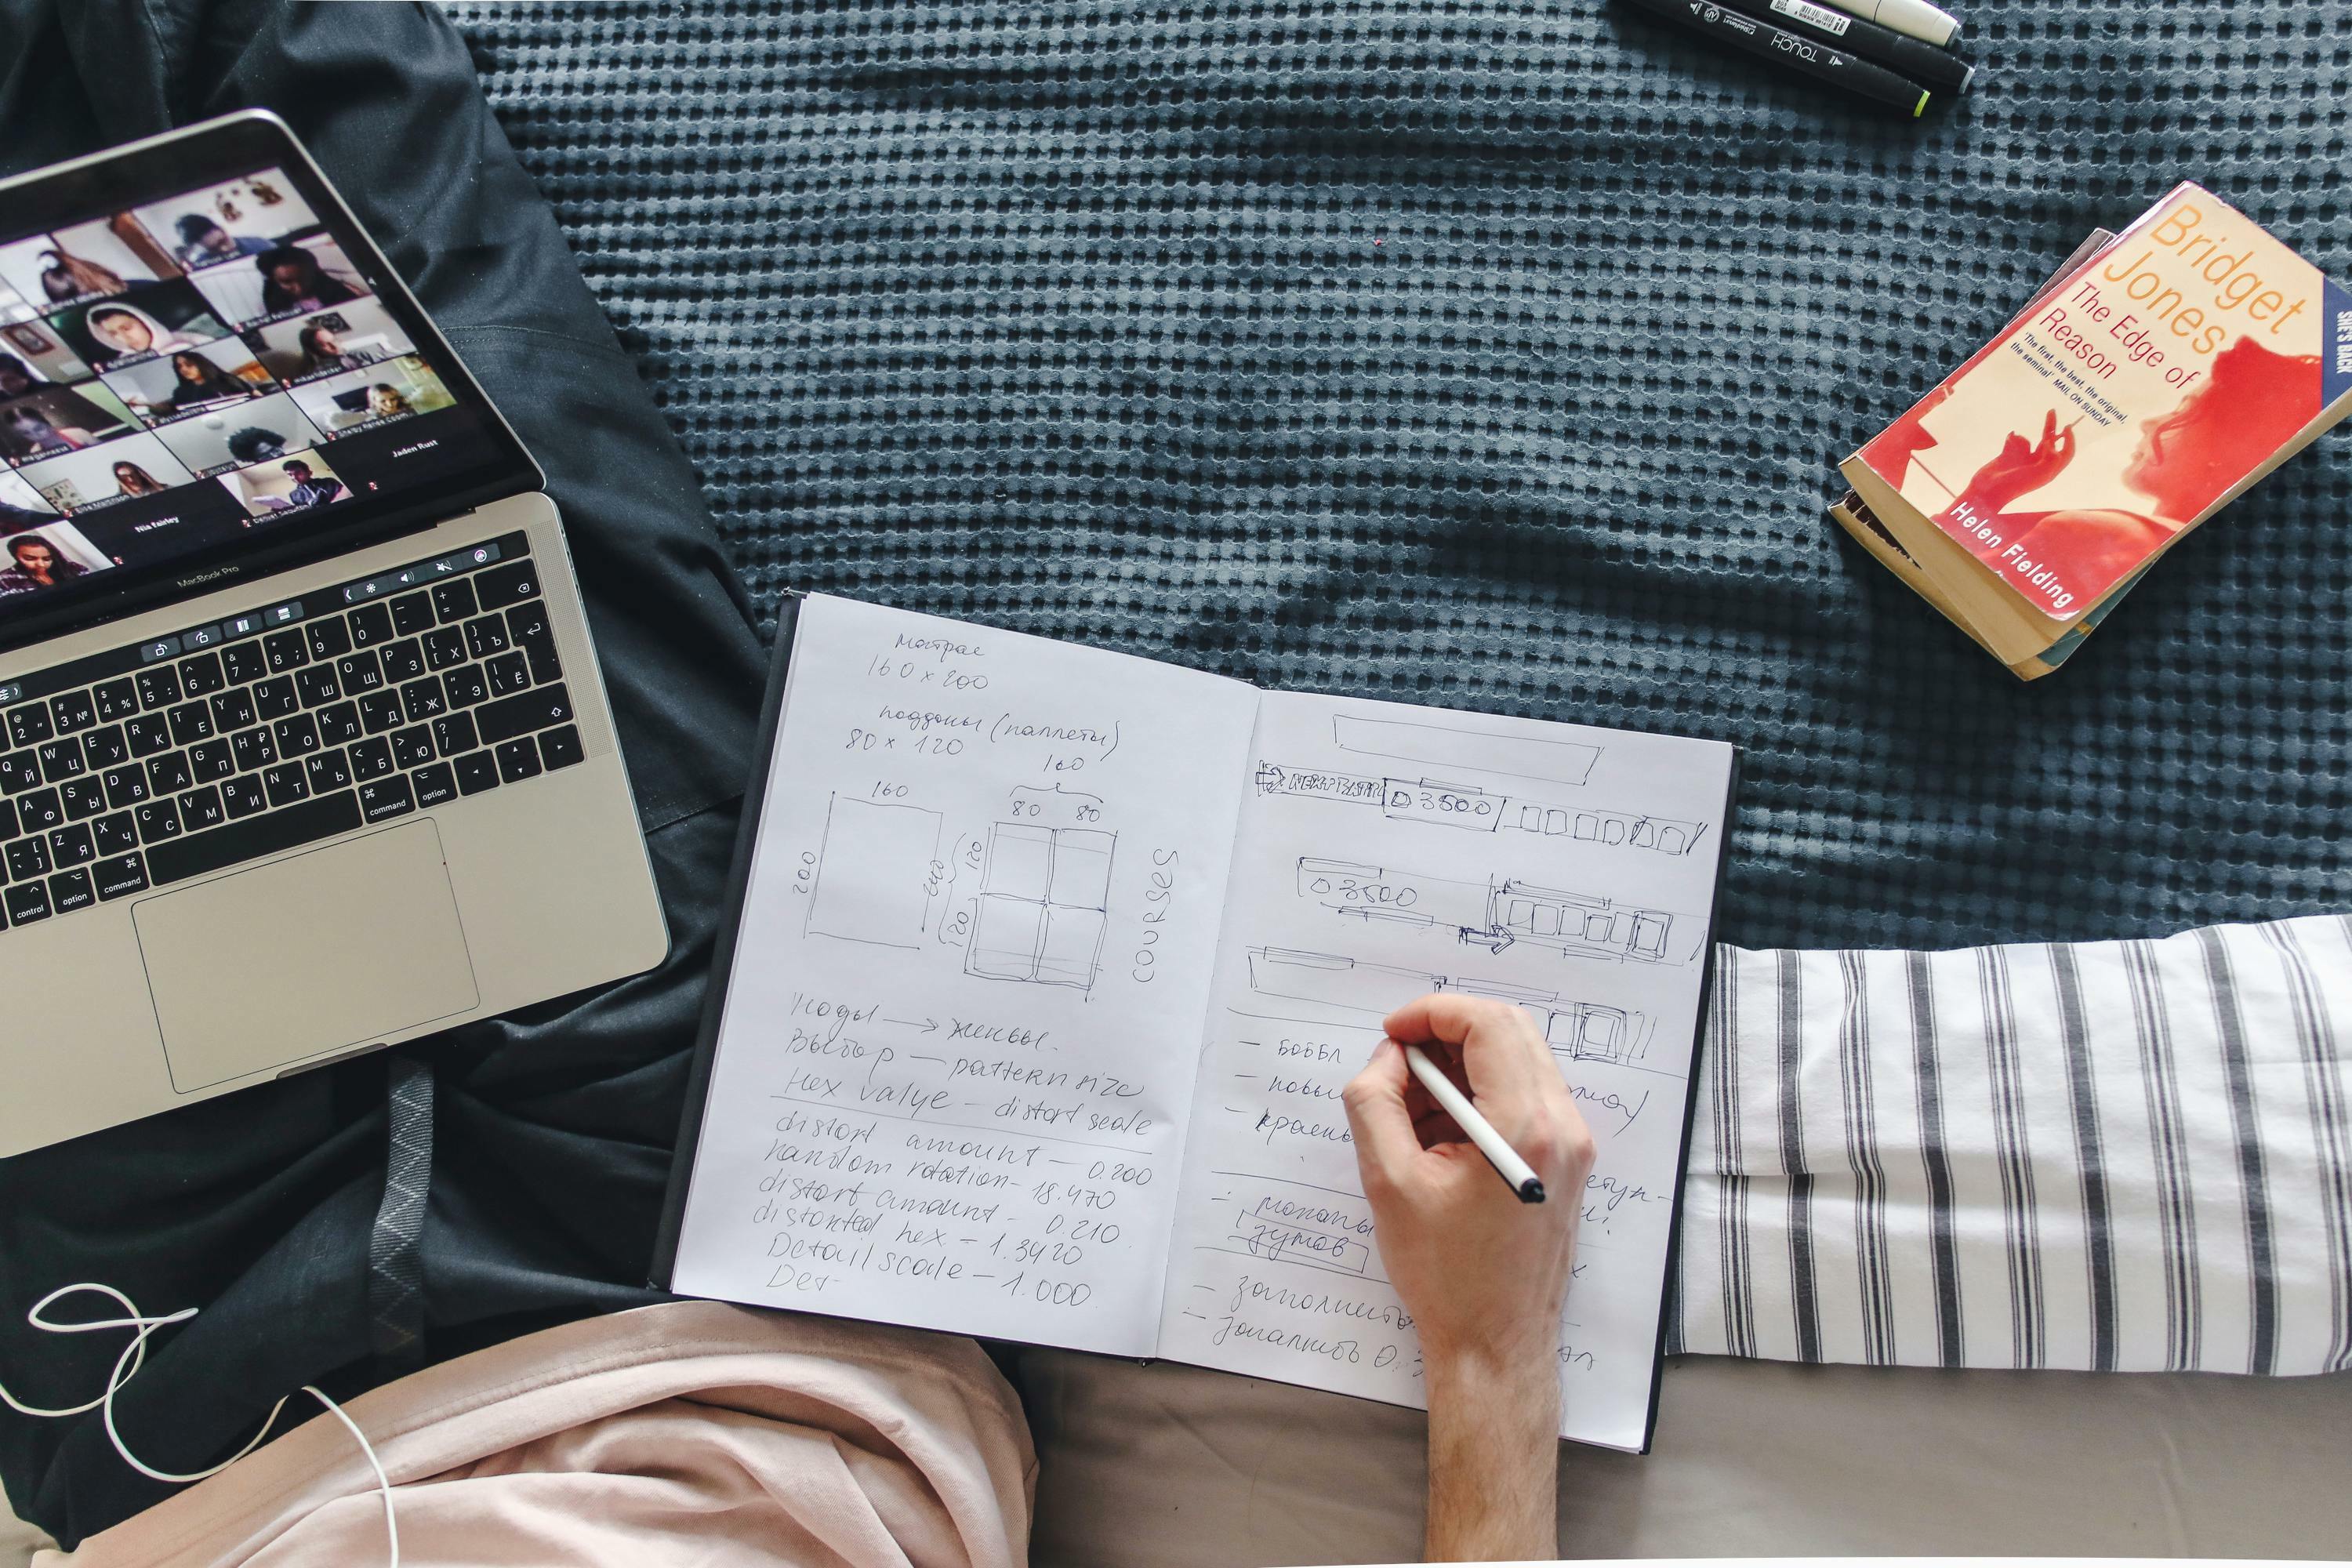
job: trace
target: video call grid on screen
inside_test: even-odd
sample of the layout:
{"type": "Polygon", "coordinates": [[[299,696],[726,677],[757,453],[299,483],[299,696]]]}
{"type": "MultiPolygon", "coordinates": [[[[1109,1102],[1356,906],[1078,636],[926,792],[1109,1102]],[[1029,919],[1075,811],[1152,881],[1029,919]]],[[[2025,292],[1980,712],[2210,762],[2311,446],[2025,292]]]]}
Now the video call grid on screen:
{"type": "Polygon", "coordinates": [[[457,400],[283,170],[274,167],[0,243],[0,600],[42,590],[118,567],[146,565],[353,498],[352,479],[337,473],[332,443],[457,405],[457,400]],[[107,510],[154,497],[174,497],[185,514],[105,527],[107,510]]]}

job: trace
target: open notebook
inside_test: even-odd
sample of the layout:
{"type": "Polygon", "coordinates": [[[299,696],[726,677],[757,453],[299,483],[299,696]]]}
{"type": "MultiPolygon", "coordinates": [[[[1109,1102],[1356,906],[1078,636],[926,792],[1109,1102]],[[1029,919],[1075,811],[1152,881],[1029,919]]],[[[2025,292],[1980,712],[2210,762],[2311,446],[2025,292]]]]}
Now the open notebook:
{"type": "Polygon", "coordinates": [[[828,596],[793,605],[736,869],[738,924],[721,945],[656,1279],[680,1293],[1126,1355],[1163,1357],[1401,1404],[1423,1404],[1414,1334],[1382,1272],[1339,1098],[1393,1006],[1435,988],[1506,997],[1526,1007],[1552,1044],[1601,1146],[1586,1212],[1563,1333],[1564,1436],[1631,1450],[1647,1447],[1716,883],[1736,763],[1727,744],[1333,697],[1280,692],[1142,658],[828,596]]]}

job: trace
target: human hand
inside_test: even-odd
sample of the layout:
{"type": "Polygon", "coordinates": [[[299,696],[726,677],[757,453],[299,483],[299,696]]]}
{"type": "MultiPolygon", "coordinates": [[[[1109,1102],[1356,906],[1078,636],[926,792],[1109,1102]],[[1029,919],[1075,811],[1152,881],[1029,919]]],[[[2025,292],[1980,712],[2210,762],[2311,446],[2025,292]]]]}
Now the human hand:
{"type": "Polygon", "coordinates": [[[2055,410],[2047,413],[2039,439],[2030,443],[2023,435],[2012,432],[1999,453],[1978,471],[1961,500],[1983,515],[1998,515],[2014,500],[2046,484],[2068,466],[2075,453],[2075,439],[2072,428],[2060,429],[2055,410]]]}
{"type": "Polygon", "coordinates": [[[1376,1239],[1388,1279],[1416,1321],[1426,1368],[1467,1362],[1498,1369],[1538,1369],[1545,1381],[1554,1380],[1559,1315],[1570,1277],[1583,1191],[1594,1159],[1593,1141],[1548,1047],[1525,1010],[1500,1001],[1439,993],[1407,1005],[1385,1020],[1386,1038],[1344,1094],[1364,1190],[1374,1214],[1376,1239]],[[1551,1201],[1523,1205],[1409,1070],[1404,1044],[1419,1045],[1438,1067],[1467,1089],[1473,1104],[1540,1176],[1551,1201]]]}

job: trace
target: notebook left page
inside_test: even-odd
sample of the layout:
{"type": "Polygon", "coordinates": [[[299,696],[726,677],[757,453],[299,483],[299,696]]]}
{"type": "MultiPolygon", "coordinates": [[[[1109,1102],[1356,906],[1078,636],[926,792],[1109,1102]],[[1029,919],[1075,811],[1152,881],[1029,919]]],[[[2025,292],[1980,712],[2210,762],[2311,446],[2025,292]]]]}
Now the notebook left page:
{"type": "Polygon", "coordinates": [[[1180,1161],[1257,693],[1242,683],[1119,654],[837,598],[813,595],[802,606],[672,1283],[685,1294],[1136,1356],[1153,1352],[1180,1161]]]}

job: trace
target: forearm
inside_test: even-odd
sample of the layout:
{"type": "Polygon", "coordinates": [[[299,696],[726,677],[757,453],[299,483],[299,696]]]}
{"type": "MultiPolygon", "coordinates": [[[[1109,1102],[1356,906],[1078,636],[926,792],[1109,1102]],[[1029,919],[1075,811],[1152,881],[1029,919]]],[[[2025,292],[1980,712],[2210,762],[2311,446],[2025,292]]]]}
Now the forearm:
{"type": "Polygon", "coordinates": [[[1427,1364],[1429,1396],[1429,1479],[1425,1556],[1429,1562],[1551,1560],[1557,1553],[1557,1453],[1560,1410],[1556,1357],[1537,1346],[1517,1356],[1449,1355],[1427,1364]]]}

